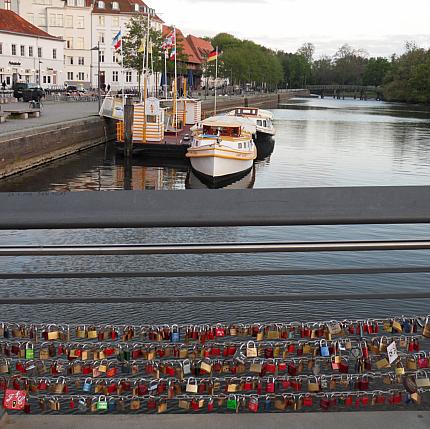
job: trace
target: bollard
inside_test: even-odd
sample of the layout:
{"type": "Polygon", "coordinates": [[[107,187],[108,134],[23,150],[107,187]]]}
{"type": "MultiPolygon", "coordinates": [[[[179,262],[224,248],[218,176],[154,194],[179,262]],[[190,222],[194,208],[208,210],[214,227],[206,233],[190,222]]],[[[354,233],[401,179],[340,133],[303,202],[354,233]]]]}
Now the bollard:
{"type": "Polygon", "coordinates": [[[133,122],[134,106],[131,98],[127,97],[125,101],[124,110],[124,155],[127,159],[127,157],[131,157],[132,153],[132,130],[133,122]]]}

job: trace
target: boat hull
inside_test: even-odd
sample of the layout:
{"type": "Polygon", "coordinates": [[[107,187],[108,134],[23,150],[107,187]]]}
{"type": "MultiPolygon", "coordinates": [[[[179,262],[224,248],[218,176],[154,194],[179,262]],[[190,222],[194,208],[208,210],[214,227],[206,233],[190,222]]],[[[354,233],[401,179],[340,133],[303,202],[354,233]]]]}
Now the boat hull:
{"type": "Polygon", "coordinates": [[[257,158],[260,160],[270,156],[273,152],[275,144],[275,141],[272,135],[262,132],[258,131],[254,137],[254,141],[257,149],[257,158]]]}
{"type": "Polygon", "coordinates": [[[255,169],[253,165],[250,170],[221,178],[216,178],[205,176],[191,168],[188,173],[185,184],[187,190],[188,189],[248,189],[253,187],[255,180],[255,169]]]}
{"type": "Polygon", "coordinates": [[[256,149],[251,153],[240,153],[220,148],[210,148],[203,150],[188,150],[187,156],[190,160],[193,170],[208,178],[220,179],[223,178],[248,171],[252,168],[254,160],[256,157],[256,149]]]}

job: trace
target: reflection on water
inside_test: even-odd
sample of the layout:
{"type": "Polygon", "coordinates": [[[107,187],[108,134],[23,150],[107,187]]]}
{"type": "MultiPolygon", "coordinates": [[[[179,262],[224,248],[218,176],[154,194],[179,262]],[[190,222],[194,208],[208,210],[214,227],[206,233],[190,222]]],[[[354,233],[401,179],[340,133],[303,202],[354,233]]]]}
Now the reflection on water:
{"type": "Polygon", "coordinates": [[[248,189],[252,188],[255,182],[255,169],[254,166],[251,170],[241,176],[240,175],[222,182],[215,185],[211,183],[206,182],[204,179],[197,176],[191,168],[190,168],[187,176],[185,185],[187,190],[188,189],[248,189]]]}
{"type": "MultiPolygon", "coordinates": [[[[366,101],[324,99],[292,101],[292,106],[305,105],[307,110],[288,107],[274,111],[277,131],[275,149],[271,156],[256,163],[253,171],[230,186],[243,188],[387,185],[430,185],[430,116],[427,110],[412,106],[366,101]]],[[[299,293],[304,290],[308,293],[337,293],[342,296],[351,292],[378,293],[402,291],[427,291],[430,274],[391,275],[311,276],[234,278],[130,279],[0,281],[2,296],[46,296],[48,290],[52,296],[108,296],[162,294],[166,296],[221,293],[242,295],[299,293]]],[[[430,300],[407,300],[329,303],[248,303],[242,304],[220,303],[210,307],[206,304],[91,305],[22,307],[9,305],[3,312],[11,319],[68,320],[86,320],[137,323],[207,322],[217,320],[240,321],[389,316],[395,313],[430,313],[430,300]]],[[[61,269],[68,271],[161,270],[240,270],[252,269],[405,266],[428,265],[429,252],[425,251],[353,253],[233,255],[175,255],[39,258],[0,258],[0,272],[55,271],[61,269]]],[[[399,226],[365,225],[361,226],[332,226],[232,228],[89,230],[83,231],[4,231],[0,233],[0,244],[133,243],[278,241],[430,238],[430,225],[403,225],[399,226]]],[[[124,188],[124,166],[111,145],[96,148],[0,182],[0,191],[41,191],[118,190],[124,188]]],[[[133,159],[131,186],[135,190],[158,189],[182,189],[206,186],[189,169],[187,161],[133,159]]]]}
{"type": "MultiPolygon", "coordinates": [[[[275,111],[276,144],[272,155],[255,163],[255,188],[274,187],[333,186],[394,185],[421,185],[430,183],[430,108],[372,101],[317,99],[294,100],[275,111]]],[[[123,158],[117,155],[113,145],[107,144],[33,170],[24,174],[0,181],[0,191],[44,191],[117,190],[124,189],[124,177],[123,158]]],[[[133,190],[178,190],[202,185],[189,172],[188,160],[163,159],[144,159],[137,157],[133,159],[131,186],[133,190]]]]}

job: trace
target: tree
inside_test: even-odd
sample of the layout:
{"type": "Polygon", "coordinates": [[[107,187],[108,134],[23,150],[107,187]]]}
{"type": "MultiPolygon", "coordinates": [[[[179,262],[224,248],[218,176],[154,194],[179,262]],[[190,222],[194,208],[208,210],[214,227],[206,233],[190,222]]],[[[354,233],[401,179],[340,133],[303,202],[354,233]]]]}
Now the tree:
{"type": "MultiPolygon", "coordinates": [[[[139,89],[141,86],[141,79],[144,69],[144,58],[145,52],[141,49],[142,45],[142,42],[146,43],[148,24],[148,18],[141,14],[136,14],[128,21],[126,28],[126,34],[123,38],[123,57],[124,67],[130,69],[137,71],[138,75],[139,89]]],[[[161,61],[161,50],[162,38],[161,33],[150,27],[150,37],[152,48],[152,58],[149,59],[153,62],[155,71],[161,71],[160,67],[161,61]]]]}
{"type": "Polygon", "coordinates": [[[384,82],[384,80],[391,67],[389,60],[385,58],[381,57],[375,58],[370,58],[366,66],[363,78],[363,84],[367,86],[381,86],[384,82]]]}
{"type": "Polygon", "coordinates": [[[311,43],[305,43],[298,49],[296,53],[299,55],[303,56],[309,64],[312,64],[315,51],[315,46],[311,43]]]}

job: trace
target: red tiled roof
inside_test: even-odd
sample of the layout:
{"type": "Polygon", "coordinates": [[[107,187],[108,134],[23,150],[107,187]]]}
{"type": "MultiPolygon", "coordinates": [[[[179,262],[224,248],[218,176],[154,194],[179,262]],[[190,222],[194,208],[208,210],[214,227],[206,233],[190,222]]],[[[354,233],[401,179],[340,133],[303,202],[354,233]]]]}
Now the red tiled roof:
{"type": "MultiPolygon", "coordinates": [[[[189,41],[188,36],[186,39],[180,29],[176,29],[177,42],[182,48],[184,54],[188,57],[187,62],[194,64],[200,64],[204,61],[198,54],[189,41]]],[[[163,30],[162,32],[164,38],[173,30],[170,27],[163,25],[163,30]]]]}
{"type": "Polygon", "coordinates": [[[1,9],[0,7],[0,31],[20,34],[35,37],[47,38],[56,40],[60,40],[62,39],[51,35],[35,26],[14,12],[9,10],[1,9]]]}
{"type": "MultiPolygon", "coordinates": [[[[143,9],[149,7],[141,0],[103,0],[106,7],[102,8],[98,8],[98,1],[96,0],[94,2],[93,13],[108,14],[117,14],[126,13],[131,14],[136,13],[135,4],[137,4],[141,7],[141,13],[148,15],[142,11],[143,9]],[[119,9],[113,9],[111,4],[115,1],[119,4],[119,9]]],[[[162,23],[163,21],[156,15],[152,18],[162,23]]]]}
{"type": "Polygon", "coordinates": [[[213,51],[213,47],[211,43],[210,42],[192,35],[187,36],[187,38],[188,42],[195,52],[197,56],[200,60],[202,62],[206,61],[206,59],[209,53],[213,51]]]}

